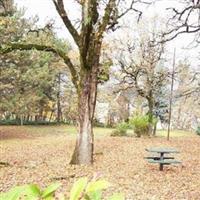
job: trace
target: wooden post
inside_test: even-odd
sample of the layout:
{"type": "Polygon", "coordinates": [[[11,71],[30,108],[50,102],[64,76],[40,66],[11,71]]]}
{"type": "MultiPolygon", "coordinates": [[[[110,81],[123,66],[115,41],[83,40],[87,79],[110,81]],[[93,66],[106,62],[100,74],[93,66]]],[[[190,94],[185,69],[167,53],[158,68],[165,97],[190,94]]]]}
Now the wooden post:
{"type": "Polygon", "coordinates": [[[174,81],[175,67],[175,63],[176,49],[174,48],[173,63],[172,75],[171,84],[170,98],[169,105],[169,112],[168,125],[167,140],[169,140],[170,134],[171,119],[172,107],[173,93],[174,81]]]}

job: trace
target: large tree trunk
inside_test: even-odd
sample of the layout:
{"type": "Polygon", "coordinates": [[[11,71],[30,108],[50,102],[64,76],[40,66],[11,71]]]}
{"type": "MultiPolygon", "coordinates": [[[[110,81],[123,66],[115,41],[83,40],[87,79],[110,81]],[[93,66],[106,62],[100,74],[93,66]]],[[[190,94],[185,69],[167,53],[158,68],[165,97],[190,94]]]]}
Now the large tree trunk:
{"type": "Polygon", "coordinates": [[[94,112],[96,103],[97,85],[97,69],[96,71],[94,67],[93,70],[88,71],[84,71],[84,78],[82,79],[82,83],[80,83],[80,87],[78,93],[78,125],[79,131],[78,129],[78,134],[75,148],[70,164],[91,164],[93,161],[93,129],[92,124],[94,116],[94,112]]]}

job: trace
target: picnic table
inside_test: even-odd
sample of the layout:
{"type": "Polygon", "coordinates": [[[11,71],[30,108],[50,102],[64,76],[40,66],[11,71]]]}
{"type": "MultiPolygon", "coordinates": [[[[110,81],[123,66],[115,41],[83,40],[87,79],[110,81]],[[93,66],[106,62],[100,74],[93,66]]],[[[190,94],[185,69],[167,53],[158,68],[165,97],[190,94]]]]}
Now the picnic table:
{"type": "Polygon", "coordinates": [[[168,155],[172,153],[180,153],[179,151],[173,148],[157,147],[153,147],[151,148],[147,148],[146,151],[150,153],[154,153],[153,155],[146,157],[145,157],[148,161],[150,163],[158,163],[159,165],[159,170],[162,171],[163,171],[163,166],[165,165],[176,164],[180,164],[181,162],[182,161],[175,160],[174,157],[168,155]],[[167,156],[164,155],[168,154],[167,156]],[[156,152],[156,156],[155,154],[156,152]]]}

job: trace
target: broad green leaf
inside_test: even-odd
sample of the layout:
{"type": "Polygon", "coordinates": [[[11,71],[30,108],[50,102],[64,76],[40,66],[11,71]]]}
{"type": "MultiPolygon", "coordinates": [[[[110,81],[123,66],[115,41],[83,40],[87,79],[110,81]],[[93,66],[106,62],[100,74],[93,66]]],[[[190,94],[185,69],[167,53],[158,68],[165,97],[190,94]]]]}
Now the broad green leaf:
{"type": "Polygon", "coordinates": [[[17,200],[21,197],[19,196],[22,196],[24,190],[24,186],[18,186],[14,188],[9,191],[10,192],[5,193],[4,200],[17,200]]]}
{"type": "Polygon", "coordinates": [[[40,197],[41,193],[40,189],[37,185],[33,184],[29,185],[26,186],[24,192],[22,193],[30,198],[32,198],[32,199],[40,197]]]}
{"type": "Polygon", "coordinates": [[[82,178],[80,179],[74,183],[74,184],[71,190],[70,195],[70,200],[78,200],[81,195],[81,194],[84,190],[87,184],[88,180],[87,178],[82,178]]]}
{"type": "Polygon", "coordinates": [[[90,192],[99,191],[106,189],[112,185],[108,182],[104,180],[96,180],[98,181],[93,181],[89,183],[88,184],[87,188],[86,189],[86,193],[90,192]]]}
{"type": "Polygon", "coordinates": [[[2,193],[4,192],[0,193],[0,198],[1,200],[5,200],[6,194],[7,193],[2,193]]]}
{"type": "Polygon", "coordinates": [[[125,200],[124,195],[122,194],[116,194],[112,195],[112,196],[107,199],[109,200],[125,200]]]}
{"type": "Polygon", "coordinates": [[[86,194],[88,195],[90,200],[101,200],[102,198],[101,199],[102,195],[102,191],[98,190],[100,191],[96,191],[86,194]]]}
{"type": "Polygon", "coordinates": [[[52,194],[62,185],[59,183],[54,183],[52,184],[45,189],[42,193],[42,198],[48,199],[46,198],[53,195],[52,194]]]}

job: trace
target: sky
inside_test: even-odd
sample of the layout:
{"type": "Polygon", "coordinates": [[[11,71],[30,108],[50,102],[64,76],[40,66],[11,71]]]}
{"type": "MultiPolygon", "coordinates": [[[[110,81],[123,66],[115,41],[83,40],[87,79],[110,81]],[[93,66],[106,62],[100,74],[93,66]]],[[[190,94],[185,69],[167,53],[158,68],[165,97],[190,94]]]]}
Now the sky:
{"type": "MultiPolygon", "coordinates": [[[[73,42],[72,38],[64,26],[63,23],[59,17],[53,4],[51,0],[14,0],[18,8],[25,8],[25,13],[24,17],[30,18],[36,15],[40,18],[39,19],[38,24],[42,27],[48,22],[52,20],[54,21],[55,30],[58,36],[66,39],[73,42]]],[[[176,39],[169,43],[168,42],[169,56],[172,56],[174,48],[176,48],[177,60],[187,58],[191,61],[192,65],[196,65],[196,58],[200,49],[199,48],[188,50],[185,49],[188,45],[192,39],[191,35],[186,34],[180,36],[176,39]]],[[[139,9],[143,9],[143,18],[149,18],[156,15],[163,17],[167,16],[166,12],[166,8],[175,5],[179,6],[175,0],[164,0],[160,1],[154,5],[148,7],[138,7],[139,9]]],[[[69,4],[65,4],[66,9],[70,17],[73,21],[77,17],[78,13],[78,8],[75,3],[71,0],[65,0],[69,4]]],[[[123,21],[131,21],[133,15],[128,15],[123,21]]]]}

